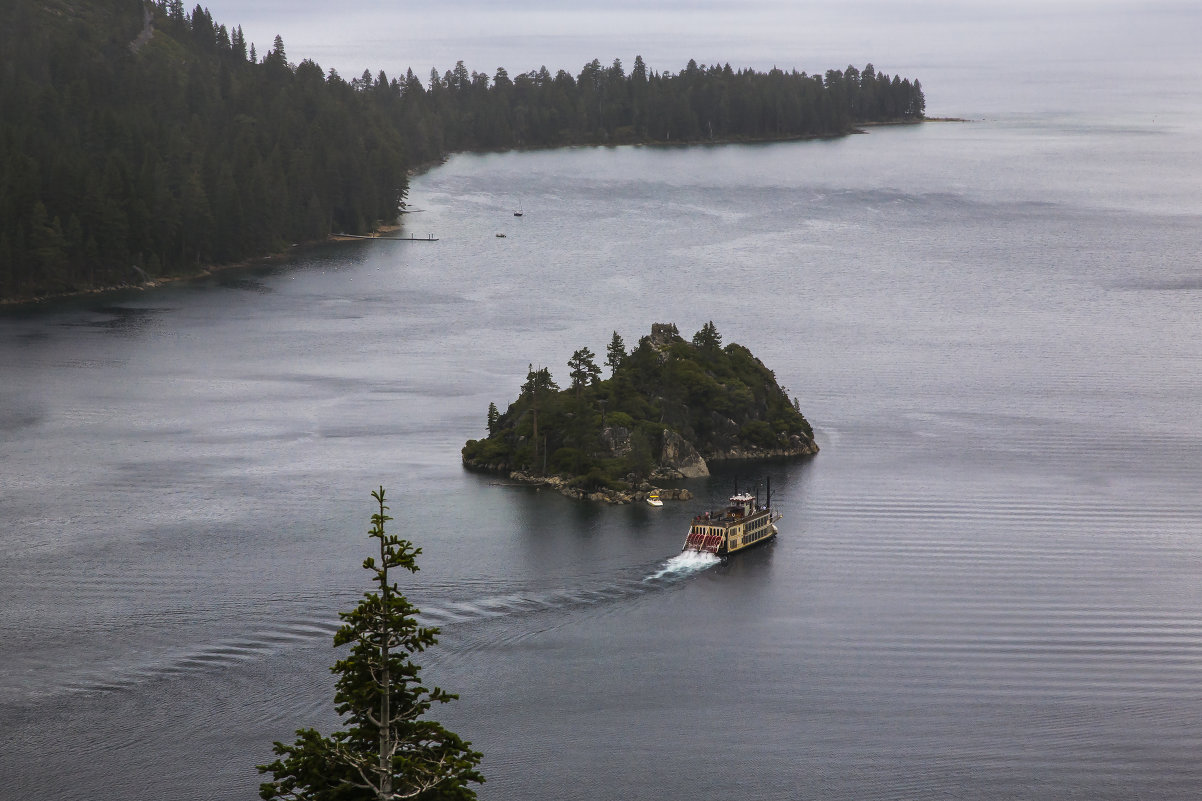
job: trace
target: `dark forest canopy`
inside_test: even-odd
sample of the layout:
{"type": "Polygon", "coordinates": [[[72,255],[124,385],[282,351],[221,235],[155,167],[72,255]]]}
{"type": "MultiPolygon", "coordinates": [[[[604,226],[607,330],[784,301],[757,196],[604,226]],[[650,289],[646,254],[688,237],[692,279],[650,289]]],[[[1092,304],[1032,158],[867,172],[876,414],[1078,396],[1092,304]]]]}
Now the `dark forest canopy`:
{"type": "MultiPolygon", "coordinates": [[[[391,81],[386,91],[403,101],[403,123],[412,126],[431,119],[430,129],[443,131],[443,141],[425,143],[452,150],[600,143],[654,142],[658,143],[773,139],[836,135],[850,132],[856,124],[922,118],[926,107],[920,83],[877,72],[870,63],[862,71],[853,66],[816,75],[773,69],[767,73],[721,65],[699,65],[692,59],[680,73],[650,71],[637,55],[629,74],[617,58],[608,67],[593,59],[576,77],[561,69],[553,76],[546,67],[511,77],[503,68],[493,76],[467,71],[462,61],[441,77],[432,70],[427,87],[410,71],[404,79],[391,81]]],[[[382,72],[375,81],[365,72],[359,86],[371,83],[373,91],[384,91],[382,72]]],[[[417,130],[408,130],[407,141],[418,141],[417,130]]]]}
{"type": "Polygon", "coordinates": [[[323,238],[333,231],[360,232],[395,217],[406,189],[404,149],[400,133],[376,106],[344,82],[330,81],[312,61],[290,66],[280,41],[257,62],[239,30],[216,25],[202,8],[185,15],[177,2],[144,10],[139,0],[38,3],[22,0],[0,4],[4,59],[0,82],[0,291],[0,298],[136,282],[274,252],[293,242],[323,238]]]}
{"type": "Polygon", "coordinates": [[[628,72],[618,59],[608,66],[592,60],[578,75],[541,69],[519,74],[469,72],[461,61],[442,75],[389,77],[381,70],[347,80],[307,59],[290,63],[280,36],[262,52],[199,5],[188,13],[180,0],[13,0],[0,4],[0,291],[1,299],[128,284],[277,252],[291,243],[321,239],[334,232],[361,233],[396,221],[407,190],[407,172],[456,151],[608,143],[756,140],[843,134],[862,123],[923,118],[924,100],[919,82],[852,66],[820,75],[689,64],[678,73],[655,72],[637,56],[628,72]]]}

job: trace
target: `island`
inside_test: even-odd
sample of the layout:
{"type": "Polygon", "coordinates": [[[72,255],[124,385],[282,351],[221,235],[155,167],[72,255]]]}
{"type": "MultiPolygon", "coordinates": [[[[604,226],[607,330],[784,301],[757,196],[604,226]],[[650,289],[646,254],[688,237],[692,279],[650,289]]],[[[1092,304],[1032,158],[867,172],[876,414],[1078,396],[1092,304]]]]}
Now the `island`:
{"type": "Polygon", "coordinates": [[[710,462],[778,457],[809,457],[818,452],[812,428],[800,410],[799,401],[778,384],[775,375],[744,346],[733,343],[725,345],[712,320],[686,341],[673,323],[656,323],[629,353],[616,330],[605,350],[611,377],[603,379],[593,351],[587,347],[575,351],[568,363],[570,384],[561,390],[547,368],[530,366],[519,395],[503,413],[490,403],[487,419],[488,437],[470,440],[462,447],[462,463],[469,469],[505,475],[512,483],[547,485],[570,497],[615,503],[629,503],[657,492],[661,499],[690,499],[688,488],[654,486],[656,481],[708,476],[710,462]]]}

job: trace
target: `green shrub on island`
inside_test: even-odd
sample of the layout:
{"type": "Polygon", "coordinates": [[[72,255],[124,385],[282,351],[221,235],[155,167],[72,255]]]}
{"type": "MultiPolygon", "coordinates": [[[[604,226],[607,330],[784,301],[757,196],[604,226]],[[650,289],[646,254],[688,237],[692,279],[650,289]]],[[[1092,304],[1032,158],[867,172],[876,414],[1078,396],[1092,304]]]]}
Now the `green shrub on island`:
{"type": "Polygon", "coordinates": [[[812,455],[818,451],[811,426],[769,369],[741,344],[722,345],[721,336],[710,321],[688,342],[673,324],[656,324],[629,354],[617,331],[606,349],[610,377],[603,380],[593,352],[586,347],[576,351],[568,362],[570,385],[560,390],[547,367],[530,367],[518,397],[502,414],[490,403],[487,438],[468,441],[462,449],[463,464],[471,468],[528,476],[554,475],[567,479],[568,486],[587,492],[628,492],[648,479],[694,477],[708,474],[707,460],[746,459],[790,455],[812,455]]]}

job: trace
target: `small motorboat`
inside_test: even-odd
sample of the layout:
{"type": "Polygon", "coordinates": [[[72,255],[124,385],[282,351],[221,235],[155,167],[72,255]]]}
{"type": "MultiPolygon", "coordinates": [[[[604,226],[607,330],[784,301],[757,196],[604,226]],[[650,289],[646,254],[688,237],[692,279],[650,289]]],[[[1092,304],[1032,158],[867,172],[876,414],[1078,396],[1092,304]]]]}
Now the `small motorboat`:
{"type": "Polygon", "coordinates": [[[659,496],[657,492],[652,492],[654,493],[649,494],[646,500],[649,505],[656,507],[662,507],[663,503],[659,496]]]}

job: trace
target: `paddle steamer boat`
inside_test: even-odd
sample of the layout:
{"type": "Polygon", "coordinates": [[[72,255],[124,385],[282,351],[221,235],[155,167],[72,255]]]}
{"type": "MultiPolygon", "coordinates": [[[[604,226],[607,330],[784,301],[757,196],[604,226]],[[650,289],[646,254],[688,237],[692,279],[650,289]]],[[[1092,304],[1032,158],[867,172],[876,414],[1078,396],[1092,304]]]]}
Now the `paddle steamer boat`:
{"type": "Polygon", "coordinates": [[[771,509],[770,480],[766,486],[766,503],[760,506],[758,494],[739,493],[737,486],[728,506],[719,510],[707,512],[694,518],[681,551],[707,552],[723,557],[772,540],[778,533],[775,523],[782,516],[771,509]]]}

